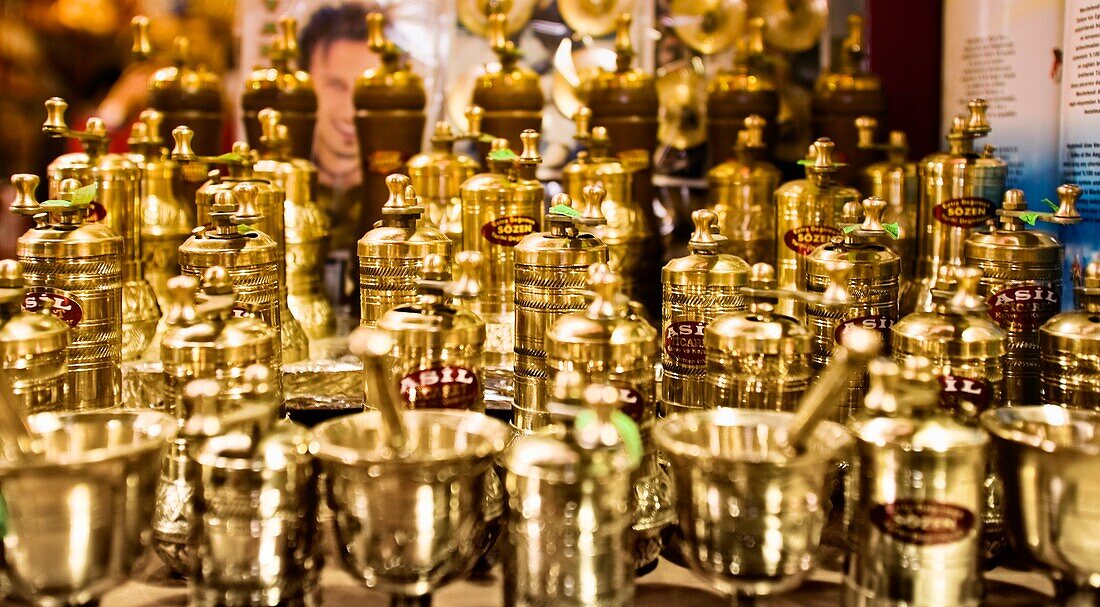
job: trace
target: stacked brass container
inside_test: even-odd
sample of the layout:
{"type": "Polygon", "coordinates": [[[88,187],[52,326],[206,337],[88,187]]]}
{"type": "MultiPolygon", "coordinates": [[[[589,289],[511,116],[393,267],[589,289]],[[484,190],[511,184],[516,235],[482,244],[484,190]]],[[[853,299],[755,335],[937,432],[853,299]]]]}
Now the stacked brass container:
{"type": "Polygon", "coordinates": [[[547,406],[549,375],[544,342],[547,331],[557,319],[568,313],[582,311],[587,307],[586,293],[588,268],[594,263],[608,263],[608,247],[594,234],[586,232],[605,222],[598,205],[602,188],[596,184],[585,187],[583,207],[566,194],[559,194],[552,199],[550,212],[543,218],[547,231],[529,234],[515,246],[515,299],[516,311],[515,360],[515,386],[512,424],[520,433],[528,433],[542,429],[551,422],[547,406]]]}
{"type": "Polygon", "coordinates": [[[381,65],[367,70],[356,80],[354,94],[355,120],[362,173],[363,194],[359,233],[365,233],[382,215],[379,203],[385,200],[387,192],[386,177],[402,169],[410,158],[419,152],[426,120],[425,108],[426,96],[422,78],[411,70],[402,53],[384,34],[384,16],[380,13],[370,13],[367,17],[367,42],[369,49],[381,57],[381,65]]]}
{"type": "MultiPolygon", "coordinates": [[[[483,411],[482,370],[482,350],[486,335],[484,321],[458,303],[462,300],[471,300],[477,297],[480,287],[478,276],[481,270],[482,257],[476,252],[461,252],[455,258],[456,274],[454,282],[447,282],[451,272],[450,258],[434,253],[425,254],[418,287],[420,295],[418,301],[400,304],[384,313],[377,321],[376,327],[387,332],[392,342],[391,359],[394,381],[398,387],[403,406],[408,409],[453,409],[483,411]]],[[[367,401],[366,408],[377,408],[379,404],[367,401]]]]}
{"type": "Polygon", "coordinates": [[[635,281],[639,279],[651,279],[652,274],[643,277],[641,260],[645,253],[645,241],[649,234],[642,211],[633,198],[631,172],[616,158],[609,156],[610,143],[607,130],[599,126],[590,129],[591,111],[582,106],[574,117],[577,128],[576,140],[586,145],[587,149],[579,153],[575,161],[569,163],[562,170],[561,184],[563,191],[576,200],[581,200],[585,186],[599,184],[606,194],[600,205],[607,223],[594,231],[609,248],[609,265],[622,277],[624,291],[633,299],[640,300],[641,290],[635,281]]]}
{"type": "Polygon", "coordinates": [[[211,210],[211,225],[198,227],[193,234],[179,249],[181,273],[200,279],[211,267],[218,266],[225,268],[236,290],[238,315],[254,314],[280,334],[280,357],[281,351],[283,323],[279,298],[279,250],[274,240],[264,232],[247,227],[259,219],[252,203],[255,197],[254,184],[240,183],[229,189],[223,189],[214,194],[215,201],[211,210]]]}
{"type": "Polygon", "coordinates": [[[1039,333],[1041,357],[1041,403],[1076,408],[1094,410],[1098,408],[1097,395],[1100,391],[1100,258],[1087,265],[1076,291],[1080,309],[1061,313],[1053,317],[1041,326],[1039,333]]]}
{"type": "MultiPolygon", "coordinates": [[[[261,363],[271,372],[266,381],[273,398],[281,402],[280,348],[277,329],[256,318],[234,317],[241,302],[235,292],[231,270],[214,265],[198,276],[181,276],[170,280],[171,303],[167,313],[169,329],[161,343],[161,357],[165,378],[165,409],[174,415],[181,429],[194,414],[211,415],[210,411],[196,411],[194,398],[187,398],[186,388],[192,380],[215,380],[216,392],[207,398],[216,401],[215,413],[239,403],[247,386],[255,382],[245,372],[252,364],[261,363]],[[198,294],[200,276],[204,281],[202,297],[198,294]]],[[[163,460],[153,523],[153,546],[157,553],[176,574],[189,575],[197,564],[190,543],[195,522],[191,499],[196,487],[196,474],[189,450],[197,444],[196,438],[183,433],[174,439],[163,460]]]]}
{"type": "MultiPolygon", "coordinates": [[[[758,116],[763,121],[761,125],[765,132],[758,144],[765,157],[770,157],[778,135],[779,96],[774,76],[761,65],[764,53],[764,19],[755,16],[747,22],[745,35],[738,41],[732,69],[721,69],[708,84],[706,107],[707,114],[706,118],[710,165],[717,167],[738,156],[735,152],[741,147],[740,133],[749,116],[758,116]]],[[[759,259],[751,263],[771,260],[759,259]]],[[[731,233],[723,231],[730,238],[731,233]]]]}
{"type": "Polygon", "coordinates": [[[663,375],[661,401],[665,415],[686,410],[708,408],[708,400],[705,395],[706,355],[704,336],[707,325],[720,315],[745,310],[746,302],[740,291],[746,282],[751,267],[739,257],[720,253],[723,237],[711,233],[717,222],[716,214],[706,210],[698,210],[692,213],[695,230],[688,244],[689,255],[672,260],[662,269],[663,299],[662,326],[662,365],[663,375]]]}
{"type": "Polygon", "coordinates": [[[926,309],[931,299],[929,293],[939,276],[940,268],[945,265],[961,265],[964,261],[964,245],[971,234],[987,225],[993,217],[996,204],[1004,196],[1007,167],[1004,161],[994,156],[990,147],[980,154],[973,150],[973,139],[989,134],[990,126],[986,117],[987,103],[979,98],[968,103],[969,117],[955,117],[951,131],[947,136],[950,150],[926,156],[919,164],[920,193],[917,222],[920,230],[917,236],[918,254],[916,277],[922,284],[910,289],[910,301],[903,306],[906,310],[926,309]]]}
{"type": "MultiPolygon", "coordinates": [[[[858,202],[845,204],[846,233],[832,242],[819,246],[806,260],[806,290],[811,293],[823,293],[832,288],[842,288],[848,291],[849,304],[841,309],[812,302],[806,303],[806,324],[813,335],[814,351],[812,358],[814,368],[820,371],[829,363],[835,346],[840,343],[844,332],[857,326],[882,333],[884,343],[889,344],[889,330],[898,319],[900,259],[888,246],[889,238],[881,220],[887,204],[880,198],[868,198],[863,201],[862,210],[858,202]],[[851,268],[843,285],[835,285],[829,271],[829,265],[836,262],[847,262],[851,268]]],[[[837,409],[838,421],[845,422],[851,413],[861,407],[867,387],[866,377],[860,374],[850,380],[844,405],[837,409]]]]}
{"type": "Polygon", "coordinates": [[[250,146],[255,149],[262,149],[264,132],[260,113],[267,108],[280,112],[281,122],[289,132],[289,157],[299,159],[312,159],[314,133],[317,117],[317,98],[312,79],[308,73],[295,68],[298,56],[297,21],[290,17],[281,17],[277,23],[277,31],[272,40],[268,51],[271,67],[254,69],[245,82],[241,102],[245,131],[250,146]]]}
{"type": "Polygon", "coordinates": [[[283,208],[285,243],[285,279],[286,307],[310,340],[328,337],[335,333],[335,316],[323,290],[322,281],[330,231],[329,217],[316,199],[317,167],[309,160],[290,156],[293,148],[292,132],[285,124],[285,117],[281,112],[268,108],[259,111],[258,119],[263,131],[261,142],[262,156],[253,167],[254,175],[275,185],[285,193],[283,208]]]}
{"type": "Polygon", "coordinates": [[[821,136],[830,138],[836,145],[839,158],[846,165],[839,168],[836,177],[840,183],[854,184],[862,169],[875,161],[874,153],[858,146],[859,134],[854,122],[857,117],[869,116],[881,122],[885,118],[886,102],[881,81],[877,75],[865,70],[862,65],[866,52],[863,31],[864,21],[862,16],[854,14],[848,17],[848,34],[841,43],[839,58],[830,71],[822,73],[815,84],[812,101],[813,131],[821,136]]]}
{"type": "Polygon", "coordinates": [[[735,157],[715,166],[707,174],[710,207],[716,213],[719,231],[726,237],[723,251],[740,257],[750,264],[773,262],[776,256],[776,215],[773,198],[779,183],[780,171],[772,164],[759,158],[766,148],[764,136],[767,123],[761,116],[753,114],[743,120],[743,130],[738,131],[735,157]]]}
{"type": "MultiPolygon", "coordinates": [[[[164,118],[159,135],[161,140],[168,141],[175,127],[186,125],[192,128],[195,134],[194,149],[200,154],[215,154],[221,148],[223,124],[223,94],[221,78],[214,72],[202,66],[194,65],[191,55],[189,38],[180,36],[173,41],[172,65],[158,70],[152,75],[148,83],[148,106],[161,113],[164,118]]],[[[137,16],[131,21],[134,30],[133,53],[140,60],[148,59],[152,52],[148,34],[148,19],[143,16],[137,16]]]]}
{"type": "Polygon", "coordinates": [[[33,311],[45,306],[70,327],[66,387],[68,397],[65,408],[79,411],[111,408],[119,405],[122,353],[122,291],[123,239],[106,224],[88,222],[90,197],[76,179],[64,179],[57,186],[54,196],[60,200],[38,204],[33,195],[39,181],[35,175],[16,175],[11,179],[18,195],[9,208],[12,212],[35,217],[36,225],[19,238],[16,247],[18,257],[23,266],[23,277],[26,290],[25,309],[33,311]]]}
{"type": "Polygon", "coordinates": [[[1003,405],[1008,406],[1036,405],[1040,402],[1040,359],[1039,328],[1061,310],[1063,246],[1056,238],[1043,231],[1026,229],[1027,223],[1040,219],[1057,224],[1068,224],[1082,221],[1075,205],[1082,189],[1074,185],[1062,185],[1057,190],[1060,206],[1054,213],[1029,213],[1023,191],[1014,189],[1006,191],[1002,209],[998,210],[1001,226],[991,231],[974,233],[964,244],[967,264],[983,271],[978,294],[986,299],[990,317],[1005,331],[1006,337],[1003,365],[1004,386],[1003,405]]]}
{"type": "MultiPolygon", "coordinates": [[[[413,187],[424,204],[426,212],[422,218],[423,222],[442,231],[456,244],[462,244],[462,212],[460,188],[465,181],[477,173],[479,163],[469,156],[454,152],[454,145],[460,138],[454,134],[448,122],[438,122],[432,137],[430,150],[412,157],[407,163],[406,168],[413,187]]],[[[476,139],[480,134],[481,109],[475,106],[467,109],[468,132],[460,139],[476,139]]]]}
{"type": "Polygon", "coordinates": [[[462,250],[479,252],[486,260],[486,268],[482,278],[482,291],[473,309],[486,321],[487,340],[485,346],[485,378],[487,386],[506,394],[512,394],[514,381],[515,331],[515,247],[529,234],[541,231],[544,206],[545,190],[534,174],[542,158],[538,154],[538,133],[526,130],[522,135],[523,149],[520,157],[511,151],[506,140],[496,139],[487,160],[489,171],[470,178],[461,187],[463,222],[462,250]]]}
{"type": "Polygon", "coordinates": [[[604,383],[614,385],[619,390],[618,407],[639,427],[643,454],[641,462],[633,477],[634,493],[631,502],[633,517],[633,565],[640,573],[649,570],[655,563],[661,548],[661,530],[674,519],[671,487],[666,475],[658,465],[656,448],[651,434],[657,413],[655,367],[658,355],[657,332],[649,323],[632,312],[630,304],[621,291],[621,279],[605,264],[596,264],[590,268],[589,287],[595,294],[586,311],[570,313],[558,319],[546,334],[547,365],[551,373],[577,370],[588,383],[604,383]]]}
{"type": "MultiPolygon", "coordinates": [[[[178,248],[188,237],[196,222],[192,204],[181,197],[176,186],[181,173],[179,165],[167,157],[160,134],[163,117],[157,110],[146,110],[141,113],[139,121],[133,125],[129,140],[130,160],[135,163],[141,172],[140,191],[140,222],[142,267],[145,279],[151,287],[162,312],[167,308],[167,279],[179,274],[178,248]]],[[[162,316],[156,335],[142,357],[156,359],[159,355],[159,341],[165,329],[162,316]]]]}
{"type": "MultiPolygon", "coordinates": [[[[834,157],[834,145],[830,139],[818,139],[811,147],[805,163],[806,178],[785,183],[775,191],[775,202],[777,215],[776,234],[778,285],[781,289],[805,290],[805,261],[817,247],[842,235],[840,224],[844,205],[850,202],[859,202],[859,192],[851,188],[839,185],[833,180],[839,166],[834,157]]],[[[780,301],[780,312],[799,318],[802,313],[801,307],[794,301],[780,301]]]]}
{"type": "Polygon", "coordinates": [[[917,234],[919,230],[917,222],[918,191],[919,183],[916,163],[908,160],[908,142],[904,131],[891,131],[886,143],[875,143],[874,138],[878,122],[872,116],[861,116],[855,120],[859,136],[858,148],[868,150],[880,150],[885,153],[885,159],[868,165],[860,172],[858,183],[859,190],[866,196],[884,199],[887,205],[884,220],[897,224],[897,237],[886,242],[901,260],[901,288],[903,301],[914,276],[917,251],[917,234]]]}
{"type": "Polygon", "coordinates": [[[390,196],[382,207],[383,219],[358,241],[361,325],[372,327],[385,312],[397,306],[415,302],[417,295],[417,281],[425,257],[430,254],[440,255],[449,262],[452,255],[453,244],[445,234],[433,227],[416,227],[424,211],[407,176],[394,174],[385,179],[390,196]]]}
{"type": "MultiPolygon", "coordinates": [[[[538,74],[519,63],[520,51],[506,36],[508,26],[503,3],[487,1],[484,5],[489,14],[486,35],[491,49],[497,56],[499,62],[484,65],[477,77],[470,103],[484,110],[481,126],[484,132],[514,143],[528,130],[542,132],[542,110],[545,102],[538,74]]],[[[479,157],[484,157],[491,152],[491,145],[483,142],[478,145],[479,157]]]]}
{"type": "MultiPolygon", "coordinates": [[[[277,269],[276,287],[278,291],[277,303],[280,310],[280,334],[283,362],[294,362],[308,358],[309,340],[302,326],[289,309],[285,215],[286,193],[274,179],[256,174],[257,165],[270,177],[275,177],[278,164],[270,161],[256,162],[254,151],[243,141],[234,142],[230,153],[217,157],[197,156],[191,146],[193,134],[188,127],[174,129],[172,134],[175,144],[171,156],[182,164],[197,166],[226,163],[229,175],[224,176],[217,170],[210,171],[208,180],[195,192],[198,225],[213,229],[215,224],[212,211],[218,192],[231,188],[239,199],[240,205],[248,210],[252,223],[247,227],[262,232],[274,242],[277,250],[276,263],[277,269]]],[[[311,181],[308,170],[300,171],[293,183],[301,188],[311,181]]]]}
{"type": "MultiPolygon", "coordinates": [[[[988,316],[986,300],[979,295],[982,271],[973,267],[945,266],[933,292],[933,310],[929,312],[916,312],[904,317],[892,327],[891,336],[894,357],[901,364],[909,357],[923,357],[930,361],[941,385],[940,407],[972,427],[977,427],[979,414],[988,409],[1001,406],[1004,393],[1002,359],[1005,353],[1005,332],[988,316]]],[[[1004,547],[1003,522],[1000,482],[990,470],[986,475],[983,491],[983,557],[988,560],[999,558],[1004,547]]]]}
{"type": "Polygon", "coordinates": [[[22,311],[26,295],[22,263],[3,259],[0,263],[0,376],[3,380],[3,389],[10,391],[17,414],[26,415],[47,411],[63,410],[66,403],[65,385],[66,381],[69,339],[69,325],[51,313],[52,299],[36,299],[29,302],[34,312],[22,311]]]}
{"type": "Polygon", "coordinates": [[[143,276],[142,268],[140,170],[127,156],[107,153],[109,141],[103,122],[97,118],[89,118],[85,132],[74,131],[66,125],[64,115],[67,105],[61,98],[51,98],[46,103],[47,117],[42,131],[52,137],[77,139],[84,148],[84,152],[60,155],[48,166],[50,198],[58,198],[60,183],[66,179],[75,179],[83,185],[95,184],[98,193],[90,204],[89,220],[106,224],[123,238],[122,278],[123,282],[122,319],[123,326],[122,360],[138,359],[153,340],[160,317],[160,311],[153,289],[143,276]]]}

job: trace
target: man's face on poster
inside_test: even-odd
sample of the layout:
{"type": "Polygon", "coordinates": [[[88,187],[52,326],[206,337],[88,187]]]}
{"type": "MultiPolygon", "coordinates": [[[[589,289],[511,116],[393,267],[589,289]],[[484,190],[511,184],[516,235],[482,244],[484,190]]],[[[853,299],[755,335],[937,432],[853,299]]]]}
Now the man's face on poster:
{"type": "Polygon", "coordinates": [[[319,45],[314,49],[310,63],[318,98],[318,118],[315,136],[315,160],[318,166],[320,183],[342,191],[359,184],[361,180],[354,117],[353,93],[356,79],[365,70],[379,64],[379,58],[367,48],[366,41],[342,39],[319,45]]]}

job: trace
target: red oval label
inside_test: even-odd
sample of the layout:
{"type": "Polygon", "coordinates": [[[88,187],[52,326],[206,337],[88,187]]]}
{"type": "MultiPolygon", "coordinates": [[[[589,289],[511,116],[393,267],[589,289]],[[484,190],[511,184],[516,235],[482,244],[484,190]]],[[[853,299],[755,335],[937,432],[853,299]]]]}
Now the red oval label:
{"type": "Polygon", "coordinates": [[[647,403],[645,397],[631,385],[625,382],[617,381],[611,383],[619,390],[619,409],[636,423],[640,425],[645,421],[647,403]]]}
{"type": "Polygon", "coordinates": [[[889,330],[893,325],[895,321],[889,317],[881,315],[869,315],[848,319],[840,323],[834,331],[834,338],[836,343],[840,343],[845,332],[855,327],[879,331],[885,338],[889,338],[889,330]]]}
{"type": "Polygon", "coordinates": [[[955,227],[971,228],[983,225],[992,219],[994,206],[992,202],[986,199],[977,197],[963,197],[945,200],[933,208],[933,214],[936,220],[943,224],[955,227]]]}
{"type": "Polygon", "coordinates": [[[987,299],[990,316],[1005,329],[1015,331],[1034,331],[1060,311],[1060,292],[1045,285],[1033,285],[1005,289],[990,295],[987,299]]]}
{"type": "Polygon", "coordinates": [[[97,201],[93,201],[89,203],[87,221],[94,223],[98,223],[102,222],[106,219],[108,214],[106,209],[102,204],[97,201]]]}
{"type": "Polygon", "coordinates": [[[51,313],[71,327],[76,327],[83,318],[83,310],[79,303],[67,294],[60,292],[56,292],[38,289],[27,291],[24,296],[23,308],[30,312],[36,312],[47,306],[51,313]]]}
{"type": "Polygon", "coordinates": [[[471,409],[481,396],[478,377],[474,371],[460,366],[445,365],[437,367],[415,371],[403,377],[400,381],[400,392],[407,405],[415,409],[431,408],[454,409],[471,409]]]}
{"type": "Polygon", "coordinates": [[[707,323],[698,321],[678,321],[670,323],[666,328],[664,336],[664,346],[665,352],[672,360],[685,365],[705,365],[704,331],[707,323]]]}
{"type": "Polygon", "coordinates": [[[368,157],[368,168],[372,173],[387,175],[400,170],[404,165],[401,152],[394,150],[378,150],[370,153],[368,157]]]}
{"type": "Polygon", "coordinates": [[[952,543],[964,539],[974,527],[976,519],[974,513],[960,506],[932,501],[903,499],[889,504],[876,504],[871,510],[869,519],[882,533],[900,542],[921,546],[952,543]]]}
{"type": "Polygon", "coordinates": [[[941,385],[941,404],[947,410],[962,414],[968,417],[975,417],[981,412],[988,408],[992,399],[992,388],[982,380],[952,375],[939,376],[939,381],[941,385]]]}
{"type": "Polygon", "coordinates": [[[830,242],[833,238],[842,236],[842,232],[838,228],[831,226],[824,226],[813,225],[799,227],[786,231],[783,240],[787,247],[799,255],[808,256],[820,245],[830,242]]]}
{"type": "Polygon", "coordinates": [[[515,246],[526,236],[534,232],[537,223],[535,219],[527,216],[503,216],[486,223],[482,227],[481,232],[484,238],[494,244],[505,246],[515,246]]]}

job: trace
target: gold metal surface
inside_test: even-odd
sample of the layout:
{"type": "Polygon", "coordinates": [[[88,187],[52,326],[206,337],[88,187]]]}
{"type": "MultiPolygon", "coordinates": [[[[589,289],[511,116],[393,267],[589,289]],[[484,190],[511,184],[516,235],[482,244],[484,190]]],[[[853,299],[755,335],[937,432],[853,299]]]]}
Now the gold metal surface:
{"type": "Polygon", "coordinates": [[[273,36],[267,52],[271,62],[270,67],[254,69],[245,81],[241,101],[244,125],[249,144],[256,150],[262,147],[263,128],[259,113],[269,107],[281,113],[282,122],[289,131],[290,149],[289,156],[309,160],[312,156],[314,129],[317,118],[317,98],[312,79],[308,72],[297,69],[299,51],[297,22],[294,18],[283,16],[276,23],[277,31],[273,36]]]}
{"type": "Polygon", "coordinates": [[[731,68],[720,68],[711,79],[707,87],[706,100],[706,119],[708,132],[709,162],[712,167],[732,157],[740,130],[749,116],[756,115],[765,120],[764,125],[769,128],[764,138],[769,151],[774,148],[778,134],[779,95],[773,70],[766,59],[763,35],[764,21],[761,17],[754,17],[748,21],[744,35],[739,38],[731,68]]]}
{"type": "Polygon", "coordinates": [[[707,84],[702,62],[694,59],[687,61],[678,61],[658,68],[655,83],[660,104],[658,116],[658,140],[663,144],[678,150],[686,150],[702,144],[707,140],[707,114],[705,105],[707,84]]]}
{"type": "Polygon", "coordinates": [[[1038,332],[1041,358],[1040,384],[1042,403],[1081,409],[1098,409],[1096,394],[1100,393],[1100,260],[1094,260],[1085,267],[1079,284],[1075,288],[1080,309],[1058,314],[1043,324],[1038,332]]]}
{"type": "Polygon", "coordinates": [[[481,119],[483,111],[477,105],[466,109],[467,131],[461,134],[454,133],[449,123],[443,121],[437,122],[432,137],[430,150],[412,157],[406,165],[411,184],[425,206],[425,213],[421,219],[422,224],[437,228],[456,243],[461,244],[462,232],[462,214],[460,188],[465,181],[477,173],[479,163],[469,156],[454,151],[455,142],[478,139],[481,135],[481,119]]]}
{"type": "Polygon", "coordinates": [[[35,305],[36,312],[23,312],[26,294],[23,264],[13,260],[0,260],[0,375],[3,385],[10,389],[16,414],[24,416],[41,412],[63,410],[66,402],[66,381],[70,327],[50,312],[52,300],[42,300],[43,305],[35,305]]]}
{"type": "Polygon", "coordinates": [[[567,118],[574,119],[577,111],[585,105],[585,100],[593,82],[602,71],[614,71],[618,59],[614,50],[597,46],[587,46],[574,50],[572,39],[563,38],[554,54],[554,70],[550,94],[553,102],[560,113],[567,118]]]}
{"type": "Polygon", "coordinates": [[[58,184],[55,195],[59,200],[38,204],[33,195],[39,181],[35,175],[16,175],[11,179],[18,195],[9,207],[12,212],[35,217],[36,225],[21,236],[16,245],[18,258],[23,266],[24,285],[27,292],[24,308],[32,312],[44,306],[69,325],[68,370],[66,381],[67,398],[64,408],[77,411],[106,409],[119,406],[122,352],[123,284],[122,272],[123,238],[105,224],[87,222],[90,201],[76,193],[81,184],[76,179],[65,179],[58,184]]]}
{"type": "Polygon", "coordinates": [[[766,124],[763,118],[753,114],[744,120],[744,128],[739,134],[736,158],[709,169],[707,176],[710,205],[716,215],[719,231],[726,239],[722,251],[738,256],[750,264],[771,262],[776,257],[776,217],[774,197],[780,177],[779,168],[760,158],[766,147],[763,137],[766,124]]]}
{"type": "Polygon", "coordinates": [[[564,22],[577,34],[582,36],[603,37],[615,31],[616,19],[621,14],[631,12],[634,8],[634,0],[563,0],[556,6],[564,22]]]}
{"type": "Polygon", "coordinates": [[[828,0],[760,0],[753,8],[754,15],[762,17],[766,21],[765,36],[768,45],[784,52],[800,52],[812,48],[818,41],[828,21],[828,0]]]}
{"type": "Polygon", "coordinates": [[[898,238],[886,242],[901,260],[902,298],[903,302],[915,272],[917,249],[916,245],[918,193],[917,163],[908,160],[909,149],[906,134],[902,131],[891,131],[885,143],[875,143],[874,138],[878,120],[870,116],[861,116],[854,121],[859,135],[859,149],[885,151],[885,159],[867,166],[860,172],[859,189],[865,196],[881,198],[888,204],[883,221],[896,223],[898,227],[898,238]]]}
{"type": "Polygon", "coordinates": [[[732,46],[741,34],[747,18],[748,8],[745,0],[671,0],[668,9],[668,18],[677,37],[690,48],[704,55],[710,55],[722,52],[732,46]]]}
{"type": "Polygon", "coordinates": [[[531,18],[538,3],[534,0],[458,0],[456,7],[459,21],[468,30],[476,35],[491,38],[491,16],[495,5],[499,6],[500,12],[505,15],[506,26],[503,30],[504,35],[510,37],[521,31],[531,18]]]}

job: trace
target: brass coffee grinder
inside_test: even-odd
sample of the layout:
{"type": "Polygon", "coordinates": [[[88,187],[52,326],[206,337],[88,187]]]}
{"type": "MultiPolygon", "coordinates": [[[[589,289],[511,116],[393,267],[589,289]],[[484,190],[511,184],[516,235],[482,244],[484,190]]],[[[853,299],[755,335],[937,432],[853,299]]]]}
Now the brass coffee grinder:
{"type": "Polygon", "coordinates": [[[63,180],[72,178],[83,184],[96,184],[96,196],[90,202],[89,221],[102,222],[123,238],[123,300],[122,315],[123,329],[122,352],[123,360],[138,359],[152,341],[160,318],[160,310],[152,286],[145,280],[142,268],[141,172],[138,166],[124,155],[108,153],[109,140],[103,122],[97,118],[89,118],[85,131],[75,131],[67,126],[64,115],[68,103],[57,97],[45,101],[47,115],[42,131],[52,138],[74,139],[80,142],[83,152],[60,155],[48,167],[50,197],[59,199],[59,187],[63,180]]]}
{"type": "Polygon", "coordinates": [[[76,179],[64,179],[56,186],[56,199],[39,203],[33,194],[40,181],[36,175],[21,174],[11,177],[17,195],[9,208],[11,212],[35,218],[36,225],[21,236],[16,245],[18,258],[23,267],[25,295],[24,308],[32,312],[45,307],[69,326],[68,369],[66,384],[67,399],[65,409],[79,411],[117,408],[121,384],[123,292],[123,238],[106,224],[88,222],[90,203],[96,196],[96,185],[81,187],[76,179]]]}
{"type": "Polygon", "coordinates": [[[454,151],[455,142],[480,139],[481,108],[473,106],[466,110],[467,132],[463,134],[454,133],[449,123],[442,121],[437,123],[431,139],[431,150],[413,156],[406,165],[411,184],[425,206],[425,213],[421,218],[422,223],[440,230],[459,246],[462,241],[462,212],[460,188],[465,181],[477,173],[479,164],[474,158],[454,151]]]}
{"type": "MultiPolygon", "coordinates": [[[[754,17],[747,21],[744,35],[737,41],[732,69],[720,69],[708,83],[706,106],[706,117],[710,166],[717,167],[739,156],[736,152],[742,146],[739,134],[750,116],[760,117],[763,132],[757,147],[762,158],[771,158],[778,135],[779,96],[774,76],[763,64],[764,54],[764,18],[754,17]]],[[[771,259],[759,259],[751,262],[767,262],[771,259]]]]}
{"type": "Polygon", "coordinates": [[[13,398],[12,406],[16,407],[16,413],[25,416],[45,411],[63,411],[66,403],[65,391],[70,328],[62,319],[54,316],[51,311],[53,299],[45,298],[32,300],[33,312],[23,310],[26,294],[23,264],[13,260],[0,260],[0,376],[13,398]]]}
{"type": "Polygon", "coordinates": [[[318,102],[312,79],[309,73],[296,68],[299,53],[297,23],[294,18],[284,16],[276,22],[276,31],[271,40],[267,53],[271,63],[270,67],[254,69],[244,84],[244,91],[241,98],[242,116],[248,143],[254,149],[262,149],[264,132],[260,112],[269,108],[281,113],[281,122],[288,131],[288,157],[311,160],[318,102]]]}
{"type": "Polygon", "coordinates": [[[774,197],[781,174],[776,166],[761,158],[766,148],[765,134],[767,123],[762,116],[754,114],[745,118],[738,133],[734,157],[710,169],[707,174],[709,206],[717,215],[718,229],[726,238],[723,251],[740,257],[749,263],[774,263],[776,255],[776,216],[774,197]]]}
{"type": "Polygon", "coordinates": [[[1100,259],[1095,259],[1086,266],[1079,283],[1075,288],[1079,309],[1058,314],[1047,321],[1039,328],[1041,403],[1077,409],[1097,410],[1096,394],[1100,391],[1100,259]]]}

